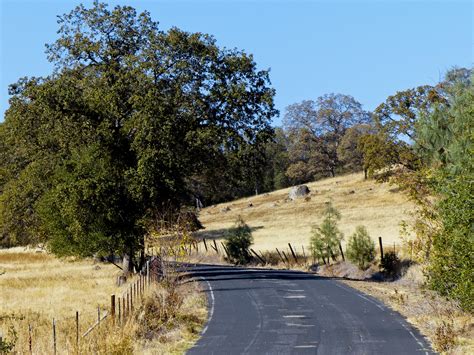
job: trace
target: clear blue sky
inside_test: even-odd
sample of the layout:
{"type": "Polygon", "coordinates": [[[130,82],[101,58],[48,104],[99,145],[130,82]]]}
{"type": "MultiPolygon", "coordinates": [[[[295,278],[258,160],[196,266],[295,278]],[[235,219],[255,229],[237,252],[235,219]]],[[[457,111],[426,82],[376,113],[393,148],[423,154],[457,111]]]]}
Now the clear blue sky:
{"type": "MultiPolygon", "coordinates": [[[[271,81],[276,90],[276,106],[282,112],[287,105],[306,99],[312,99],[326,93],[335,92],[353,95],[367,109],[372,110],[389,95],[401,90],[419,85],[436,83],[447,69],[453,66],[473,66],[473,6],[471,1],[417,1],[413,0],[395,1],[350,1],[246,0],[182,1],[178,0],[118,1],[109,0],[109,5],[128,4],[140,10],[148,10],[164,30],[174,26],[189,31],[213,34],[221,46],[243,49],[252,54],[261,69],[271,68],[271,81]]],[[[67,12],[80,2],[67,0],[0,0],[1,4],[1,68],[0,121],[8,105],[7,86],[23,76],[43,76],[52,71],[44,53],[44,44],[53,42],[56,37],[56,15],[67,12]]],[[[87,6],[92,1],[82,1],[87,6]]],[[[281,119],[276,119],[275,124],[279,124],[281,119]]]]}

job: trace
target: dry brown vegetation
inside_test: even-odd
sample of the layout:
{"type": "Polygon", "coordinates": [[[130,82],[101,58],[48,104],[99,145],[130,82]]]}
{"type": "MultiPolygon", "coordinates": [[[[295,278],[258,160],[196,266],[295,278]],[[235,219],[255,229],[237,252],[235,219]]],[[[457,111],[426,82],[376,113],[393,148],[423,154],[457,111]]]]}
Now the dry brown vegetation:
{"type": "Polygon", "coordinates": [[[111,321],[106,320],[86,337],[80,339],[80,346],[77,350],[75,336],[75,312],[79,311],[81,336],[97,319],[97,307],[100,307],[102,314],[110,308],[110,294],[122,295],[128,285],[115,286],[115,278],[121,271],[111,264],[97,263],[91,260],[58,259],[42,251],[15,248],[0,251],[0,331],[8,342],[16,337],[14,353],[29,353],[29,325],[31,329],[33,354],[53,353],[52,320],[55,319],[57,331],[57,353],[100,353],[104,354],[159,353],[183,353],[197,339],[200,329],[206,318],[205,296],[199,292],[197,284],[176,285],[172,288],[156,284],[147,294],[142,305],[122,328],[112,326],[111,321]],[[148,319],[156,319],[153,336],[142,337],[148,319]],[[159,300],[158,315],[152,305],[159,300]]]}
{"type": "Polygon", "coordinates": [[[365,225],[374,240],[380,236],[387,245],[400,244],[400,222],[411,217],[406,213],[414,207],[404,195],[388,184],[379,184],[372,180],[364,180],[362,172],[339,177],[330,178],[307,184],[311,191],[309,197],[291,201],[287,199],[289,188],[208,207],[202,210],[199,218],[206,229],[196,234],[200,237],[211,238],[221,238],[240,215],[253,230],[254,242],[254,248],[260,250],[267,250],[286,247],[289,242],[300,248],[309,244],[311,226],[322,221],[322,213],[326,201],[331,200],[336,208],[341,212],[342,216],[339,226],[346,238],[353,233],[357,225],[365,225]]]}

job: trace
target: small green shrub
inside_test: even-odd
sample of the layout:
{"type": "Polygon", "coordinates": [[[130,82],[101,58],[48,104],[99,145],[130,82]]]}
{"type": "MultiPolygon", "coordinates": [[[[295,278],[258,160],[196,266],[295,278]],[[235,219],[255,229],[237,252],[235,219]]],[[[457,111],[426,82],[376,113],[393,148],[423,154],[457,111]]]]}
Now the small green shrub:
{"type": "Polygon", "coordinates": [[[347,256],[349,260],[357,264],[359,268],[364,270],[368,268],[375,258],[375,245],[373,241],[370,237],[367,230],[364,226],[357,226],[356,230],[350,238],[348,242],[347,249],[347,256]]]}
{"type": "Polygon", "coordinates": [[[387,277],[391,278],[395,278],[399,276],[401,271],[401,267],[402,265],[400,260],[397,255],[395,251],[391,251],[386,253],[385,253],[381,261],[380,267],[383,274],[387,277]]]}
{"type": "Polygon", "coordinates": [[[245,223],[243,219],[239,216],[236,222],[235,227],[230,230],[226,238],[225,244],[229,255],[229,261],[238,264],[244,264],[248,263],[251,259],[250,251],[249,249],[253,242],[252,232],[249,226],[245,223]]]}
{"type": "Polygon", "coordinates": [[[11,352],[15,346],[15,344],[18,339],[17,333],[14,327],[12,326],[11,326],[8,331],[9,336],[10,340],[0,338],[0,354],[7,354],[11,352]]]}

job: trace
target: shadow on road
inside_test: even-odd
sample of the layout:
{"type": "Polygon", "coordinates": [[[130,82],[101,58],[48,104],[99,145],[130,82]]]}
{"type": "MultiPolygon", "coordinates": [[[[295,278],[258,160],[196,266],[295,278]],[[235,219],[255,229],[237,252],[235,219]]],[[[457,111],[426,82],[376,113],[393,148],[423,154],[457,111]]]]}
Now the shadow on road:
{"type": "Polygon", "coordinates": [[[184,272],[181,275],[181,280],[192,281],[197,278],[204,278],[210,281],[242,280],[244,279],[259,280],[308,280],[306,281],[326,280],[331,278],[322,277],[298,271],[286,270],[256,269],[252,269],[228,266],[212,265],[188,265],[179,270],[184,272]]]}

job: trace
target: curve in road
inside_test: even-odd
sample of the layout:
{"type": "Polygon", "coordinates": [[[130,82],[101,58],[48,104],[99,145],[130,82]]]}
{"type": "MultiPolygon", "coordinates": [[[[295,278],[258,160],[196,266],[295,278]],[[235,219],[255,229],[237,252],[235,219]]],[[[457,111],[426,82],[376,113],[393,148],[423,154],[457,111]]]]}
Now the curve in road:
{"type": "Polygon", "coordinates": [[[201,337],[188,354],[366,354],[429,354],[433,353],[427,341],[396,312],[388,308],[378,301],[334,280],[296,271],[240,268],[214,265],[195,265],[188,270],[194,278],[200,279],[205,285],[209,303],[209,317],[201,337]]]}

